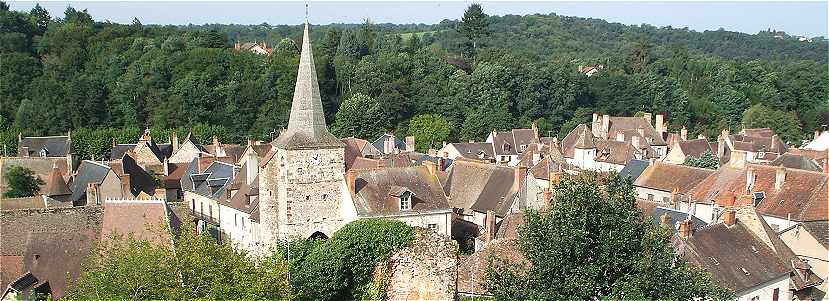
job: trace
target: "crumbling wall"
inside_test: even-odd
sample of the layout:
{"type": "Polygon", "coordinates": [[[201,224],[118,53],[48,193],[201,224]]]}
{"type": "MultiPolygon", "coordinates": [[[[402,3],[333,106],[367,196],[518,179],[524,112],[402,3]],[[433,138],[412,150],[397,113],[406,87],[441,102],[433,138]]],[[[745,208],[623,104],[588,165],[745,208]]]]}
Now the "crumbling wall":
{"type": "Polygon", "coordinates": [[[374,276],[375,282],[385,285],[385,300],[454,300],[456,295],[458,251],[458,244],[449,238],[424,228],[416,228],[416,236],[411,246],[401,249],[376,267],[374,276]]]}

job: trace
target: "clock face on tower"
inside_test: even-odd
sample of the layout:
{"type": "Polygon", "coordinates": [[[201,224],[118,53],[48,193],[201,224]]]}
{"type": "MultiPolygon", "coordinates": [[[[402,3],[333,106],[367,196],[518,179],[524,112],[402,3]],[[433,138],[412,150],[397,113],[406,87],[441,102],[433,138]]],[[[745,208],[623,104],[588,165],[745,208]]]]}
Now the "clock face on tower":
{"type": "Polygon", "coordinates": [[[321,158],[319,153],[314,153],[311,158],[310,163],[313,165],[319,165],[321,162],[321,158]]]}

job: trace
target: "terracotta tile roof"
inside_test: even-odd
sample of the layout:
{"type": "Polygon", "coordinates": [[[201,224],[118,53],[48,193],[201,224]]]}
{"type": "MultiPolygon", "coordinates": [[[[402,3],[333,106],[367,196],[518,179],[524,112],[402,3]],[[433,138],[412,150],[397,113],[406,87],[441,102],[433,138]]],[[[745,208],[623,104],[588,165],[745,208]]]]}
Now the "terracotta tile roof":
{"type": "Polygon", "coordinates": [[[15,198],[3,198],[0,202],[0,210],[14,210],[37,209],[43,209],[47,208],[47,203],[40,194],[36,196],[25,197],[15,198]]]}
{"type": "Polygon", "coordinates": [[[382,168],[363,170],[355,170],[355,193],[354,204],[359,214],[368,216],[398,214],[406,214],[400,208],[400,199],[395,195],[400,195],[404,190],[413,193],[411,212],[419,212],[437,210],[451,210],[448,201],[437,178],[429,173],[428,169],[424,166],[401,168],[382,168]]]}
{"type": "Polygon", "coordinates": [[[98,234],[96,230],[85,229],[74,232],[56,232],[30,233],[26,241],[26,251],[24,257],[24,270],[30,271],[40,282],[48,282],[53,298],[59,299],[65,294],[69,284],[80,276],[82,263],[98,240],[98,234]]]}
{"type": "MultiPolygon", "coordinates": [[[[663,138],[653,127],[653,126],[642,117],[617,117],[611,116],[610,119],[608,133],[615,133],[621,130],[632,130],[637,131],[641,128],[644,132],[645,142],[651,145],[664,146],[666,143],[663,138]]],[[[611,139],[616,136],[607,135],[611,139]]]]}
{"type": "Polygon", "coordinates": [[[637,155],[640,154],[631,144],[619,141],[603,140],[598,140],[595,142],[596,154],[595,161],[600,162],[605,162],[620,165],[626,165],[630,160],[637,159],[637,155]]]}
{"type": "Polygon", "coordinates": [[[644,170],[634,183],[635,186],[670,192],[676,187],[679,193],[686,194],[697,185],[716,171],[708,169],[679,165],[668,164],[659,162],[655,162],[644,170]]]}
{"type": "Polygon", "coordinates": [[[501,240],[509,240],[518,239],[518,228],[526,223],[525,221],[523,212],[519,212],[510,214],[505,217],[499,222],[497,226],[496,239],[501,240]]]}
{"type": "Polygon", "coordinates": [[[729,227],[721,223],[715,224],[699,229],[688,239],[682,239],[676,234],[673,239],[677,254],[684,257],[691,264],[702,268],[709,272],[717,282],[730,289],[739,292],[756,286],[780,277],[788,276],[791,270],[780,261],[774,251],[767,246],[764,242],[756,238],[752,233],[740,220],[734,226],[729,227]]]}
{"type": "Polygon", "coordinates": [[[770,128],[752,128],[748,129],[744,129],[740,132],[746,136],[753,137],[757,137],[770,138],[775,135],[774,131],[770,128]]]}
{"type": "Polygon", "coordinates": [[[816,222],[805,222],[800,224],[820,242],[825,248],[829,249],[829,221],[818,221],[816,222]]]}
{"type": "Polygon", "coordinates": [[[717,149],[712,147],[710,143],[705,139],[692,139],[694,140],[679,141],[677,146],[682,152],[686,156],[690,156],[698,158],[706,151],[710,151],[715,157],[717,154],[717,149]]]}
{"type": "Polygon", "coordinates": [[[23,266],[23,260],[24,256],[20,255],[0,255],[0,276],[0,289],[5,290],[8,285],[24,273],[23,266]]]}
{"type": "Polygon", "coordinates": [[[816,221],[829,220],[829,197],[827,193],[827,180],[828,174],[794,169],[785,169],[785,179],[780,189],[775,189],[776,172],[779,167],[755,164],[749,164],[748,167],[754,171],[755,177],[754,184],[748,192],[746,188],[747,169],[737,169],[727,166],[723,166],[691,190],[690,194],[693,200],[704,202],[714,201],[722,206],[732,206],[734,199],[750,193],[763,192],[765,196],[757,206],[757,210],[763,214],[784,218],[790,218],[797,221],[816,221]]]}
{"type": "Polygon", "coordinates": [[[60,231],[67,232],[79,232],[87,230],[99,231],[102,219],[102,211],[100,207],[91,206],[89,207],[80,207],[58,208],[26,210],[4,211],[0,212],[0,247],[0,256],[20,256],[24,255],[26,241],[29,233],[54,232],[60,231]]]}
{"type": "Polygon", "coordinates": [[[169,226],[168,213],[165,202],[158,200],[133,200],[119,201],[107,200],[104,204],[103,220],[101,232],[101,236],[105,238],[116,236],[126,237],[130,235],[139,240],[146,240],[161,245],[166,245],[171,243],[170,237],[166,235],[165,228],[169,226]]]}

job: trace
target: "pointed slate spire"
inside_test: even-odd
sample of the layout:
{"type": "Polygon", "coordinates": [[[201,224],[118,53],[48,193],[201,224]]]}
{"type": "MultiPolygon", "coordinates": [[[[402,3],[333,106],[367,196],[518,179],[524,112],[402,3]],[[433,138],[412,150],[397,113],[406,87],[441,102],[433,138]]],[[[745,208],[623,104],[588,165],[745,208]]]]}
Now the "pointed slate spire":
{"type": "Polygon", "coordinates": [[[593,142],[594,137],[591,132],[585,124],[580,125],[581,130],[574,146],[575,148],[580,149],[591,149],[595,148],[595,144],[593,142]]]}
{"type": "Polygon", "coordinates": [[[298,149],[344,147],[343,143],[329,132],[326,126],[324,114],[314,62],[310,38],[309,25],[306,20],[304,31],[299,65],[296,84],[291,107],[290,117],[287,130],[278,137],[274,142],[277,147],[288,149],[298,149]]]}

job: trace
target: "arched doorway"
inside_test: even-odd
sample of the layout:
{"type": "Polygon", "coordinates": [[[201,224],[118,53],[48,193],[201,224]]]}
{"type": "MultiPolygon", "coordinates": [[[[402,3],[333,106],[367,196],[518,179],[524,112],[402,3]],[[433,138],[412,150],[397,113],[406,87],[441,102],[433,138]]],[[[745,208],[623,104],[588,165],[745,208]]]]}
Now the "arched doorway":
{"type": "Polygon", "coordinates": [[[321,239],[326,240],[329,238],[326,234],[319,231],[314,231],[308,238],[308,240],[321,239]]]}

